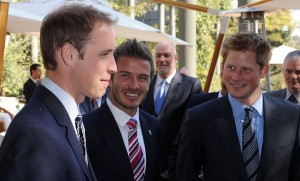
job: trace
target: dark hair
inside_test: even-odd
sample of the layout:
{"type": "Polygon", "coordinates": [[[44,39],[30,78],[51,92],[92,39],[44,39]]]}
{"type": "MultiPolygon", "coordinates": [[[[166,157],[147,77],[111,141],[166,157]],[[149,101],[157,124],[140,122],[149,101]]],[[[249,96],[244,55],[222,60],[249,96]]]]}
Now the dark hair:
{"type": "Polygon", "coordinates": [[[223,66],[225,62],[227,57],[230,50],[236,51],[240,51],[244,52],[248,51],[252,52],[256,54],[256,63],[260,66],[261,70],[266,64],[268,64],[271,58],[272,52],[272,48],[270,44],[267,39],[264,38],[258,34],[253,32],[241,32],[234,34],[227,38],[224,41],[221,53],[223,58],[223,66]]]}
{"type": "Polygon", "coordinates": [[[154,73],[154,65],[153,58],[151,52],[147,46],[144,44],[145,43],[139,42],[135,39],[127,39],[115,49],[114,54],[115,61],[117,62],[119,57],[124,56],[138,58],[145,60],[149,62],[151,67],[150,77],[151,79],[154,73]]]}
{"type": "Polygon", "coordinates": [[[32,75],[32,71],[38,69],[36,68],[40,67],[42,66],[39,64],[32,64],[30,67],[30,75],[32,75]]]}
{"type": "Polygon", "coordinates": [[[80,58],[83,58],[84,54],[84,48],[87,43],[90,39],[90,34],[93,30],[95,26],[106,24],[110,25],[115,23],[117,21],[111,19],[109,14],[104,13],[99,11],[92,6],[85,6],[77,4],[72,4],[74,5],[64,6],[46,16],[43,20],[40,32],[40,41],[41,51],[44,63],[45,68],[50,70],[54,70],[57,68],[57,64],[55,56],[56,51],[60,48],[66,43],[70,43],[78,50],[80,58]]]}

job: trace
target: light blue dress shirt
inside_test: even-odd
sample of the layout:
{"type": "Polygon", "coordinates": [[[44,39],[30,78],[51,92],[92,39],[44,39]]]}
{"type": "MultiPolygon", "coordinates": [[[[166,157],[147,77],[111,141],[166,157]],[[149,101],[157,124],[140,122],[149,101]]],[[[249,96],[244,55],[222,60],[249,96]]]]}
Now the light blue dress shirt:
{"type": "MultiPolygon", "coordinates": [[[[261,156],[262,145],[263,143],[263,139],[264,129],[263,131],[264,126],[263,105],[263,97],[261,93],[259,97],[256,101],[251,107],[253,107],[254,108],[252,116],[252,128],[255,132],[256,140],[257,138],[259,152],[259,156],[261,156]]],[[[242,152],[242,136],[243,124],[246,113],[244,109],[249,106],[244,105],[235,98],[230,95],[230,93],[228,93],[229,102],[230,102],[233,113],[236,128],[241,150],[242,152]]]]}

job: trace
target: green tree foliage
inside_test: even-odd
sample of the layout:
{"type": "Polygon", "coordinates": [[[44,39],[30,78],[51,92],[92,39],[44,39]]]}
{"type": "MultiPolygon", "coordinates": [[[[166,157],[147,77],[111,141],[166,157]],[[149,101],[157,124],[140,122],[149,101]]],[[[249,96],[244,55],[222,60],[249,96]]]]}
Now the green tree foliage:
{"type": "MultiPolygon", "coordinates": [[[[203,85],[205,84],[211,62],[212,57],[214,50],[217,37],[217,28],[220,21],[220,17],[204,13],[197,12],[196,28],[197,40],[196,42],[197,46],[197,74],[199,78],[203,85]]],[[[217,0],[198,0],[197,3],[202,6],[207,7],[214,9],[218,9],[223,10],[230,9],[230,5],[231,1],[227,0],[223,1],[217,0]]],[[[218,66],[213,77],[211,88],[211,91],[214,91],[220,89],[220,82],[221,80],[219,75],[220,73],[218,66]]]]}
{"type": "Polygon", "coordinates": [[[18,97],[22,95],[23,85],[26,80],[29,76],[29,67],[31,63],[31,40],[30,36],[23,35],[19,34],[11,34],[8,46],[5,53],[4,63],[3,76],[3,81],[1,87],[1,96],[14,96],[18,97]]]}

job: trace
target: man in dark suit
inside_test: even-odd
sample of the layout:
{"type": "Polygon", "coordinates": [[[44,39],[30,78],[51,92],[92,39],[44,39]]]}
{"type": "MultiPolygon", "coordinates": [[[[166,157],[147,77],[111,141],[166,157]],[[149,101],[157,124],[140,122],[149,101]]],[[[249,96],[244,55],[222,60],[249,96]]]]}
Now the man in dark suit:
{"type": "MultiPolygon", "coordinates": [[[[213,99],[219,98],[224,96],[227,94],[227,90],[224,84],[222,83],[221,82],[221,86],[222,88],[217,92],[206,93],[200,94],[196,94],[192,96],[187,107],[187,109],[189,109],[197,105],[204,103],[213,99]]],[[[171,148],[171,152],[169,158],[169,165],[168,169],[169,175],[170,180],[175,181],[177,181],[176,170],[177,160],[178,148],[182,134],[181,136],[181,130],[179,130],[179,132],[176,137],[174,142],[173,143],[171,148]]],[[[203,174],[200,174],[200,179],[203,180],[203,174]]]]}
{"type": "Polygon", "coordinates": [[[69,5],[58,9],[47,16],[42,23],[40,35],[41,50],[46,71],[46,75],[41,84],[37,89],[30,102],[16,115],[11,124],[2,143],[0,150],[0,180],[18,180],[45,181],[49,180],[66,181],[91,181],[96,179],[90,163],[87,157],[84,141],[84,129],[76,125],[81,123],[78,116],[78,104],[82,102],[86,96],[96,98],[102,96],[107,88],[110,77],[116,70],[116,66],[113,55],[113,51],[115,48],[115,42],[114,21],[109,18],[109,15],[101,12],[91,6],[69,5]],[[77,130],[82,130],[83,134],[78,135],[77,130]]]}
{"type": "Polygon", "coordinates": [[[299,104],[300,98],[300,50],[296,50],[287,54],[284,60],[282,70],[285,81],[287,88],[282,89],[274,91],[268,92],[266,94],[291,102],[298,104],[299,104]]]}
{"type": "Polygon", "coordinates": [[[259,181],[288,181],[290,173],[300,174],[294,171],[298,168],[291,161],[298,157],[295,153],[299,150],[299,143],[300,139],[299,130],[299,121],[300,111],[298,106],[266,95],[262,95],[260,87],[260,79],[266,76],[269,67],[268,63],[270,59],[272,47],[267,40],[255,33],[249,32],[240,32],[229,37],[224,41],[222,50],[223,62],[223,81],[228,91],[228,95],[196,106],[188,110],[181,130],[182,134],[178,152],[177,173],[179,180],[198,180],[202,166],[205,180],[212,181],[228,180],[233,181],[242,181],[246,180],[259,181]]]}
{"type": "Polygon", "coordinates": [[[200,81],[198,79],[176,72],[176,62],[178,57],[175,46],[170,42],[160,42],[155,49],[155,59],[156,65],[157,75],[155,75],[151,81],[149,91],[146,98],[142,104],[141,107],[143,110],[153,115],[157,116],[161,124],[161,145],[162,145],[160,157],[160,164],[159,162],[161,177],[164,179],[168,179],[168,159],[170,151],[171,144],[172,144],[178,132],[181,121],[191,96],[202,92],[200,81]],[[157,100],[157,95],[159,95],[161,86],[163,81],[166,81],[166,85],[164,91],[165,98],[161,107],[160,111],[156,110],[158,106],[155,105],[157,100]]]}
{"type": "Polygon", "coordinates": [[[217,92],[213,92],[202,94],[196,94],[192,96],[187,107],[187,109],[188,109],[195,106],[203,103],[213,99],[222,97],[226,95],[227,94],[227,90],[223,82],[221,82],[221,89],[217,92]]]}
{"type": "Polygon", "coordinates": [[[85,98],[84,102],[80,103],[79,105],[79,109],[82,115],[90,112],[96,109],[101,107],[101,106],[105,101],[108,96],[109,90],[108,92],[108,88],[105,93],[102,97],[96,99],[88,98],[90,97],[85,97],[85,98]]]}
{"type": "Polygon", "coordinates": [[[84,122],[86,129],[88,154],[94,169],[97,179],[104,181],[138,181],[136,180],[153,181],[158,179],[158,170],[159,166],[157,162],[159,147],[159,123],[157,118],[139,109],[139,106],[145,97],[149,88],[150,81],[154,71],[154,64],[150,50],[144,44],[134,39],[123,42],[115,51],[114,54],[117,66],[117,72],[112,77],[109,87],[109,96],[105,103],[98,109],[89,113],[84,115],[84,122]],[[130,128],[127,120],[136,119],[137,125],[136,129],[138,139],[137,144],[142,156],[135,163],[131,148],[133,148],[129,142],[128,135],[132,141],[133,137],[130,133],[130,128]]]}
{"type": "Polygon", "coordinates": [[[25,97],[26,103],[27,104],[31,98],[35,90],[40,83],[41,73],[41,65],[39,64],[32,64],[30,67],[30,75],[31,75],[29,79],[24,83],[23,89],[23,93],[25,97]]]}

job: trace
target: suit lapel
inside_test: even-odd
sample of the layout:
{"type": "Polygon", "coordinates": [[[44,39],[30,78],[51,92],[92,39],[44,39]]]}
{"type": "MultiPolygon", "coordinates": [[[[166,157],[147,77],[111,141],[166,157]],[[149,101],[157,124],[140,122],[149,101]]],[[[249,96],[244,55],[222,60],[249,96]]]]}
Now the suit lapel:
{"type": "Polygon", "coordinates": [[[147,95],[145,100],[143,101],[142,108],[144,110],[150,114],[155,115],[155,111],[154,94],[155,83],[156,81],[157,75],[155,75],[151,81],[147,95]]]}
{"type": "Polygon", "coordinates": [[[218,99],[223,101],[221,102],[220,100],[218,107],[223,108],[221,109],[217,109],[216,112],[217,118],[214,120],[216,128],[219,134],[221,141],[224,146],[225,153],[230,159],[232,163],[228,164],[233,166],[239,178],[245,178],[246,180],[246,173],[244,167],[241,151],[237,133],[231,107],[227,96],[224,97],[218,99]]]}
{"type": "Polygon", "coordinates": [[[182,87],[180,87],[181,83],[181,80],[180,73],[176,72],[176,73],[173,79],[172,80],[167,93],[166,96],[165,100],[161,109],[161,111],[159,115],[159,118],[165,116],[163,116],[166,110],[166,107],[173,104],[171,104],[171,101],[174,100],[174,96],[176,96],[176,92],[182,87]]]}
{"type": "Polygon", "coordinates": [[[264,133],[263,140],[267,140],[268,141],[263,141],[261,159],[260,161],[259,172],[258,176],[259,180],[264,180],[264,178],[268,170],[271,166],[271,162],[273,158],[275,149],[276,149],[277,145],[277,140],[280,139],[276,133],[278,133],[280,129],[280,124],[278,116],[278,111],[276,108],[276,104],[275,104],[266,96],[264,96],[263,106],[264,114],[264,133]]]}
{"type": "Polygon", "coordinates": [[[106,119],[103,119],[103,123],[99,126],[99,131],[106,143],[119,166],[119,167],[122,172],[124,176],[124,178],[132,178],[133,180],[133,174],[131,168],[130,162],[128,156],[128,154],[123,142],[123,138],[122,137],[118,126],[106,102],[102,105],[101,110],[101,115],[98,117],[106,117],[106,119]]]}
{"type": "Polygon", "coordinates": [[[55,118],[58,124],[66,129],[66,138],[70,145],[84,173],[89,180],[92,180],[89,173],[88,167],[86,163],[78,141],[72,124],[70,118],[61,102],[58,100],[56,96],[43,86],[39,86],[35,94],[35,98],[36,97],[43,102],[53,115],[55,118]]]}
{"type": "Polygon", "coordinates": [[[152,135],[151,128],[147,123],[145,120],[145,119],[141,113],[140,114],[140,121],[143,137],[146,153],[146,168],[149,168],[146,171],[150,169],[152,166],[152,162],[154,159],[153,154],[154,156],[153,143],[153,139],[152,135]]]}

